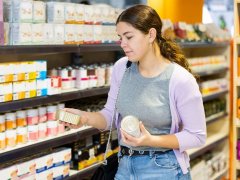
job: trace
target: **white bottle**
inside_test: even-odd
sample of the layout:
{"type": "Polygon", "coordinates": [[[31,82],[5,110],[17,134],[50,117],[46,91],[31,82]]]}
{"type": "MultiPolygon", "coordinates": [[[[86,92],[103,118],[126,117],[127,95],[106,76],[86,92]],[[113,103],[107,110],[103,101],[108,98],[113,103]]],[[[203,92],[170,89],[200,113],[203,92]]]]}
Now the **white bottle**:
{"type": "Polygon", "coordinates": [[[126,132],[131,135],[135,137],[140,137],[141,133],[140,134],[139,120],[134,116],[131,115],[124,117],[121,122],[121,128],[126,132]]]}

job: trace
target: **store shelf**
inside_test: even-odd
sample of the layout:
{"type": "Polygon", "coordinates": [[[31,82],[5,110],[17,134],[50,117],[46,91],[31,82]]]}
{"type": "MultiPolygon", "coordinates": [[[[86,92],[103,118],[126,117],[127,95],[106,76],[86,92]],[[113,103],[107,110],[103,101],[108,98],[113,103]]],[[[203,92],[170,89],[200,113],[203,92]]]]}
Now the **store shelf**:
{"type": "Polygon", "coordinates": [[[193,72],[196,73],[198,76],[203,77],[212,75],[224,73],[228,71],[229,69],[226,67],[222,68],[212,70],[208,70],[200,72],[193,72]]]}
{"type": "Polygon", "coordinates": [[[227,90],[223,90],[225,91],[221,91],[207,95],[205,95],[204,94],[203,99],[204,103],[206,101],[212,100],[227,94],[229,91],[227,90]]]}
{"type": "Polygon", "coordinates": [[[13,55],[14,54],[35,54],[33,53],[42,54],[40,53],[47,54],[53,54],[61,52],[62,53],[68,53],[79,52],[80,50],[78,45],[8,45],[6,46],[0,46],[0,55],[4,55],[9,54],[13,55]]]}
{"type": "Polygon", "coordinates": [[[215,147],[220,143],[224,141],[228,138],[228,132],[224,133],[222,133],[209,135],[205,144],[203,147],[195,149],[191,149],[187,151],[191,159],[193,159],[200,155],[205,153],[207,151],[215,147]]]}
{"type": "Polygon", "coordinates": [[[115,43],[112,43],[108,44],[91,44],[79,45],[80,49],[80,52],[100,52],[98,51],[102,52],[107,51],[107,52],[112,51],[122,51],[122,47],[121,49],[120,44],[115,43]]]}
{"type": "Polygon", "coordinates": [[[224,112],[220,112],[216,114],[214,114],[206,118],[206,122],[209,124],[214,122],[223,118],[227,118],[228,117],[228,113],[224,112]]]}
{"type": "Polygon", "coordinates": [[[227,167],[221,171],[217,173],[212,177],[211,176],[210,180],[218,180],[222,178],[220,177],[222,177],[226,174],[227,174],[229,168],[227,167]]]}
{"type": "Polygon", "coordinates": [[[230,44],[230,42],[226,41],[228,42],[208,42],[210,43],[204,42],[189,42],[179,43],[179,45],[183,48],[211,48],[209,47],[215,48],[220,47],[224,47],[230,44]]]}
{"type": "Polygon", "coordinates": [[[0,151],[0,164],[2,164],[13,160],[18,159],[25,157],[26,157],[26,151],[28,156],[34,155],[34,154],[42,152],[43,150],[61,146],[67,143],[68,144],[74,142],[75,142],[88,136],[90,136],[95,134],[99,131],[97,129],[89,127],[83,127],[76,130],[73,130],[73,129],[55,137],[47,137],[46,139],[40,140],[36,142],[29,142],[26,144],[17,146],[12,148],[8,148],[4,150],[0,151]]]}
{"type": "Polygon", "coordinates": [[[75,171],[71,170],[70,172],[70,176],[64,180],[77,180],[75,179],[80,180],[86,178],[88,176],[92,176],[95,171],[101,164],[102,163],[97,163],[95,164],[90,166],[84,169],[79,171],[75,171]]]}
{"type": "Polygon", "coordinates": [[[45,105],[49,103],[54,103],[61,102],[78,99],[83,98],[90,97],[94,96],[107,94],[109,90],[109,88],[107,85],[106,87],[102,87],[89,89],[83,90],[77,90],[49,96],[38,97],[26,99],[15,101],[0,103],[0,113],[2,113],[8,111],[12,111],[31,107],[35,107],[41,105],[45,105]]]}
{"type": "MultiPolygon", "coordinates": [[[[121,51],[123,51],[118,43],[106,43],[104,44],[91,44],[71,45],[20,45],[14,45],[0,46],[0,55],[4,55],[9,54],[13,55],[16,54],[46,54],[67,53],[72,53],[93,52],[121,51]]],[[[203,48],[214,47],[212,48],[219,47],[223,47],[229,44],[229,42],[224,42],[218,43],[212,42],[214,43],[194,42],[188,42],[184,43],[179,43],[179,45],[183,48],[203,48]]]]}

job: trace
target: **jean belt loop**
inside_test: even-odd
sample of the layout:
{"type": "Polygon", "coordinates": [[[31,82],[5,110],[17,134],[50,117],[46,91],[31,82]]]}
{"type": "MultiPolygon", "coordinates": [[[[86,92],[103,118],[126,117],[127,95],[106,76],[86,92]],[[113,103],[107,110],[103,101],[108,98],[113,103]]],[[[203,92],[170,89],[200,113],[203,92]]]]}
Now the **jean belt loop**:
{"type": "Polygon", "coordinates": [[[129,157],[130,155],[131,157],[134,152],[134,150],[130,148],[128,154],[129,152],[129,157]]]}
{"type": "Polygon", "coordinates": [[[153,156],[155,152],[154,150],[150,150],[149,152],[150,158],[153,158],[153,156]]]}
{"type": "Polygon", "coordinates": [[[142,154],[140,155],[144,154],[144,150],[139,150],[139,154],[142,154]]]}

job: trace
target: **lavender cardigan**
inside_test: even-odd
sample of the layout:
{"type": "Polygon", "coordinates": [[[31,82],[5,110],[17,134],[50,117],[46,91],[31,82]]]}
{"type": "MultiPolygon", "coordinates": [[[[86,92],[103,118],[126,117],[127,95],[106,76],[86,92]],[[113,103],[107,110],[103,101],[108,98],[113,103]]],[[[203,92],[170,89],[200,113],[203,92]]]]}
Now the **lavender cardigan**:
{"type": "MultiPolygon", "coordinates": [[[[175,135],[177,137],[179,144],[179,149],[174,150],[176,156],[182,170],[185,175],[188,171],[189,163],[189,157],[186,152],[186,150],[199,147],[205,144],[206,138],[206,124],[204,111],[202,97],[197,83],[195,79],[189,72],[179,65],[175,64],[174,70],[169,84],[169,94],[170,106],[172,121],[170,133],[175,135]]],[[[125,71],[127,61],[127,57],[123,57],[115,63],[112,74],[110,90],[108,94],[108,98],[104,108],[100,112],[105,118],[107,122],[107,129],[109,129],[111,124],[113,114],[117,97],[117,95],[122,78],[125,71]]],[[[118,128],[120,123],[117,113],[116,120],[114,126],[118,128]]]]}

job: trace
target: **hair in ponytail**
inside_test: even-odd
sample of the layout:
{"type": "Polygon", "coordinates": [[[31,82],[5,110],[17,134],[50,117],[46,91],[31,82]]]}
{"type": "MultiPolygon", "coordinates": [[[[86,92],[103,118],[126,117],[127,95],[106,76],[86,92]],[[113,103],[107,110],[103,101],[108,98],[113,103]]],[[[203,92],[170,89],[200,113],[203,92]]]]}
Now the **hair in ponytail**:
{"type": "Polygon", "coordinates": [[[139,30],[145,34],[149,33],[150,28],[155,28],[157,32],[157,35],[156,40],[160,49],[162,56],[169,60],[178,64],[185,68],[188,71],[193,74],[189,66],[189,64],[187,60],[182,52],[180,47],[176,43],[171,40],[166,39],[162,37],[161,32],[162,27],[162,23],[161,19],[155,10],[149,6],[145,5],[136,5],[134,6],[129,8],[122,12],[119,16],[116,22],[117,25],[120,22],[126,22],[130,24],[135,28],[139,30]]]}

